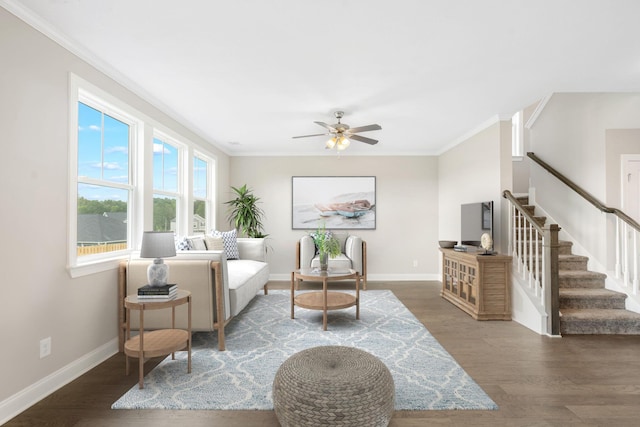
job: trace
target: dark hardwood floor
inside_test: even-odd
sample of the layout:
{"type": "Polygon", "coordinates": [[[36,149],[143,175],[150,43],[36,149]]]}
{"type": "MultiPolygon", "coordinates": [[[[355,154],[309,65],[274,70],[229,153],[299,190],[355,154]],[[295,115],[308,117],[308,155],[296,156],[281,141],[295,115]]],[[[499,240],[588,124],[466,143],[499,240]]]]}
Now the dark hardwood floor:
{"type": "MultiPolygon", "coordinates": [[[[398,297],[499,406],[497,411],[396,411],[390,425],[400,427],[436,425],[451,426],[640,426],[640,336],[573,336],[554,338],[537,335],[515,322],[505,321],[476,321],[440,297],[438,282],[369,282],[369,289],[391,289],[398,297]]],[[[124,355],[118,354],[9,421],[5,426],[109,426],[213,426],[238,427],[279,425],[273,411],[221,411],[111,410],[110,405],[137,382],[136,363],[129,377],[124,375],[124,355]]],[[[269,288],[286,288],[288,283],[275,281],[269,288]]],[[[145,366],[149,371],[155,362],[148,362],[145,366]]]]}

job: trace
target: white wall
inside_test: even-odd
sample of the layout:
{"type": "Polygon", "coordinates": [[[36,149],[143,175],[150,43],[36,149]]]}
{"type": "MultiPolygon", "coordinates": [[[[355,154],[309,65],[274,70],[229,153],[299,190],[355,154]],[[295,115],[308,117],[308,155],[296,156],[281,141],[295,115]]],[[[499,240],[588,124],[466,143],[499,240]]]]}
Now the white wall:
{"type": "MultiPolygon", "coordinates": [[[[553,95],[532,127],[530,135],[531,151],[603,203],[611,199],[607,194],[606,129],[635,129],[640,127],[640,94],[606,93],[561,93],[553,95]]],[[[584,255],[590,256],[594,265],[602,265],[607,270],[612,270],[611,259],[607,260],[607,253],[613,250],[607,247],[607,225],[609,218],[540,167],[531,164],[531,181],[535,191],[536,201],[563,229],[569,235],[585,249],[584,255]]]]}
{"type": "MultiPolygon", "coordinates": [[[[623,209],[622,199],[623,195],[622,180],[622,164],[621,160],[623,155],[640,155],[640,129],[609,129],[605,131],[606,154],[606,206],[623,209]]],[[[613,216],[609,215],[607,223],[607,233],[608,241],[614,241],[616,228],[613,216]]],[[[615,251],[611,250],[607,252],[607,265],[611,266],[615,265],[615,251]]],[[[638,221],[640,218],[636,217],[637,213],[629,211],[625,209],[625,213],[638,221]]]]}
{"type": "MultiPolygon", "coordinates": [[[[0,247],[3,281],[0,302],[0,335],[4,344],[0,356],[0,421],[20,409],[22,404],[93,364],[117,350],[116,298],[117,284],[116,270],[72,279],[66,269],[67,253],[69,102],[68,90],[69,72],[73,72],[202,147],[210,146],[207,142],[6,11],[0,7],[0,122],[3,163],[0,173],[3,200],[0,216],[4,244],[0,247]],[[52,355],[39,359],[39,341],[46,337],[52,337],[52,355]]],[[[222,153],[210,148],[209,154],[217,158],[218,168],[228,172],[228,157],[222,153]]],[[[223,175],[217,180],[220,187],[228,187],[228,177],[223,175]]]]}
{"type": "MultiPolygon", "coordinates": [[[[369,280],[415,280],[438,279],[438,166],[436,157],[428,156],[400,157],[359,157],[344,155],[339,156],[297,157],[232,157],[230,185],[237,186],[247,184],[263,202],[261,206],[266,212],[265,233],[269,235],[268,244],[271,248],[269,258],[272,279],[287,280],[295,266],[295,242],[307,231],[291,229],[291,188],[292,176],[376,176],[376,230],[349,230],[354,234],[362,236],[367,242],[369,280]],[[415,259],[418,263],[417,267],[412,266],[415,259]]],[[[232,196],[228,189],[220,195],[229,200],[232,196]]]]}
{"type": "Polygon", "coordinates": [[[505,199],[501,196],[504,189],[511,189],[511,128],[510,121],[496,121],[496,122],[452,148],[438,157],[439,209],[439,240],[460,240],[461,204],[490,201],[494,201],[494,248],[502,254],[506,249],[506,224],[502,217],[507,217],[503,211],[506,207],[505,199]]]}

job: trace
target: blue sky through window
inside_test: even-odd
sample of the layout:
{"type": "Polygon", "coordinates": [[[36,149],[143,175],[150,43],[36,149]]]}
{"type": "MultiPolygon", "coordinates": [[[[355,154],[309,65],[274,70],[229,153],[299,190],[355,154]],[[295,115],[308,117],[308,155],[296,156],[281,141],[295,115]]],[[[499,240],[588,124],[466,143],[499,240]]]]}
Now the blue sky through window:
{"type": "Polygon", "coordinates": [[[176,147],[157,138],[154,138],[153,143],[153,186],[154,190],[158,190],[172,192],[178,192],[178,182],[177,178],[178,168],[178,151],[176,147]]]}
{"type": "MultiPolygon", "coordinates": [[[[109,182],[124,184],[129,184],[129,125],[83,103],[79,101],[78,106],[78,178],[84,177],[109,182]]],[[[83,184],[78,186],[78,196],[93,200],[117,200],[126,201],[126,192],[106,186],[83,184]]]]}
{"type": "Polygon", "coordinates": [[[195,198],[205,199],[207,195],[207,165],[206,161],[197,157],[194,157],[194,171],[193,190],[193,194],[195,198]]]}

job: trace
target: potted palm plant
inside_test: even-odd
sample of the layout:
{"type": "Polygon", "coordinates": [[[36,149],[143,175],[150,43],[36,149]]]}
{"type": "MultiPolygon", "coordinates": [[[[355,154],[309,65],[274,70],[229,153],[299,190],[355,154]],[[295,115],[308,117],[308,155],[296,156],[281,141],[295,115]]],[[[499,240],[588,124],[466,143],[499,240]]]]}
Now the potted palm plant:
{"type": "Polygon", "coordinates": [[[263,234],[263,227],[262,220],[264,216],[264,211],[258,205],[260,198],[256,197],[246,184],[238,188],[231,187],[237,197],[224,203],[230,206],[228,219],[240,233],[253,238],[263,238],[268,235],[263,234]]]}
{"type": "Polygon", "coordinates": [[[313,238],[315,245],[318,251],[320,264],[320,269],[324,271],[328,270],[328,257],[334,258],[341,253],[339,240],[329,231],[325,229],[325,224],[318,228],[315,232],[311,233],[311,237],[313,238]]]}

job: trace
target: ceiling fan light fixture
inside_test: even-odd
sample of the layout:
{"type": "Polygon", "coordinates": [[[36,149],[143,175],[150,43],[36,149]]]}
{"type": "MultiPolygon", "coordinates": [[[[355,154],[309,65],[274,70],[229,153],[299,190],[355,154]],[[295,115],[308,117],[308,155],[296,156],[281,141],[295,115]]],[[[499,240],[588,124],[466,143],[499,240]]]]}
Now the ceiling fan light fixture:
{"type": "Polygon", "coordinates": [[[340,151],[345,150],[350,144],[350,140],[343,136],[341,136],[337,143],[337,150],[340,151]]]}
{"type": "Polygon", "coordinates": [[[373,131],[382,129],[380,125],[376,124],[372,124],[364,126],[352,127],[346,124],[340,123],[344,113],[341,111],[334,112],[338,122],[332,125],[319,121],[315,121],[314,123],[324,128],[326,133],[294,136],[294,139],[300,138],[315,137],[327,135],[332,137],[325,142],[325,149],[331,149],[336,148],[337,151],[343,151],[349,147],[351,142],[351,138],[357,141],[372,145],[378,144],[378,140],[359,135],[359,133],[373,131]]]}

